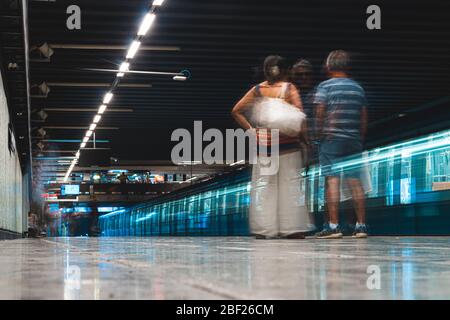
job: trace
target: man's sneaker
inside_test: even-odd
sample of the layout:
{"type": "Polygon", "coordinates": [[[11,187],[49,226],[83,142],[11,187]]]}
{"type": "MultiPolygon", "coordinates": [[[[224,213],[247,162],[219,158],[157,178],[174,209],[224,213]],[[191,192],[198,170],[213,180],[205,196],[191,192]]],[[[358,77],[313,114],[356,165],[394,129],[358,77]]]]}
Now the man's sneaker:
{"type": "Polygon", "coordinates": [[[355,229],[353,233],[352,238],[367,238],[368,234],[367,231],[367,227],[364,225],[362,226],[355,227],[355,229]]]}
{"type": "Polygon", "coordinates": [[[343,234],[340,228],[338,227],[334,229],[332,229],[328,227],[315,235],[316,238],[319,239],[338,239],[343,237],[343,234]]]}

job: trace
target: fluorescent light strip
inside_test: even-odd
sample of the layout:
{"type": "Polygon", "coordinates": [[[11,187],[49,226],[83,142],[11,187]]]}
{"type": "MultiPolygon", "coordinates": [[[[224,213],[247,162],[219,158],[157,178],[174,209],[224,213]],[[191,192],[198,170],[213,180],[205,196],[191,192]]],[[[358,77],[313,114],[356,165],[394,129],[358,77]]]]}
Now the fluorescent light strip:
{"type": "Polygon", "coordinates": [[[151,13],[147,13],[143,20],[139,29],[138,34],[140,36],[145,36],[152,25],[155,19],[155,14],[151,13]]]}
{"type": "MultiPolygon", "coordinates": [[[[98,113],[94,118],[94,123],[91,124],[88,131],[87,131],[82,143],[80,144],[80,148],[77,152],[75,158],[72,162],[64,178],[64,181],[67,181],[70,175],[80,156],[80,150],[85,148],[87,143],[92,135],[97,125],[101,119],[101,115],[105,112],[107,108],[107,104],[110,103],[114,96],[112,92],[109,92],[104,96],[103,103],[99,108],[98,113]]],[[[145,36],[151,27],[156,17],[155,13],[147,13],[144,18],[142,22],[138,31],[138,36],[145,36]]],[[[141,46],[141,42],[135,39],[130,46],[125,59],[133,59],[141,46]]],[[[130,62],[123,62],[120,67],[116,77],[124,77],[125,73],[129,70],[130,62]]],[[[161,6],[164,2],[164,0],[154,0],[152,4],[155,6],[161,6]]],[[[196,177],[189,179],[190,180],[194,180],[196,177]]]]}
{"type": "Polygon", "coordinates": [[[125,72],[129,70],[129,65],[131,65],[127,62],[123,62],[120,67],[119,70],[121,72],[125,72]]]}
{"type": "Polygon", "coordinates": [[[107,108],[107,105],[101,105],[98,111],[98,114],[103,114],[107,108]]]}
{"type": "Polygon", "coordinates": [[[133,59],[137,52],[141,44],[141,42],[136,40],[134,41],[133,41],[128,51],[126,58],[129,59],[133,59]]]}
{"type": "Polygon", "coordinates": [[[95,124],[99,123],[99,122],[101,119],[101,115],[96,115],[94,118],[93,123],[95,124]]]}
{"type": "Polygon", "coordinates": [[[104,104],[108,104],[112,99],[113,98],[113,94],[110,92],[108,92],[105,96],[103,102],[104,104]]]}

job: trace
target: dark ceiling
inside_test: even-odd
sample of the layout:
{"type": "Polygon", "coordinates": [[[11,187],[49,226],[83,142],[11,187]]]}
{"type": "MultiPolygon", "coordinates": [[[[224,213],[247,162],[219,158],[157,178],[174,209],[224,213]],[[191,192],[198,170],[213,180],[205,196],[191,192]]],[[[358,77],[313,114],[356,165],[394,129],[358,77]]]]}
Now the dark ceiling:
{"type": "MultiPolygon", "coordinates": [[[[188,82],[176,82],[166,77],[128,75],[121,83],[132,87],[121,87],[116,90],[110,112],[105,113],[96,138],[111,141],[100,146],[111,147],[114,157],[127,160],[170,159],[170,134],[175,127],[191,128],[193,120],[202,120],[205,127],[229,128],[236,127],[229,114],[233,104],[260,78],[259,67],[265,55],[276,53],[283,55],[293,61],[301,57],[309,58],[315,66],[318,81],[322,79],[321,66],[328,52],[340,48],[353,52],[356,58],[354,75],[366,88],[370,106],[370,121],[381,128],[401,114],[408,114],[412,109],[430,102],[449,119],[450,50],[449,5],[444,2],[422,1],[417,4],[411,1],[376,1],[382,10],[382,30],[369,31],[366,27],[366,9],[370,1],[293,1],[229,0],[225,1],[203,0],[167,0],[157,13],[157,20],[142,45],[156,47],[151,50],[140,50],[130,69],[178,72],[184,69],[189,69],[193,76],[188,82]]],[[[30,47],[47,43],[55,49],[49,62],[32,62],[30,68],[31,84],[47,83],[51,90],[47,98],[32,99],[32,110],[45,109],[49,117],[43,122],[33,124],[47,129],[46,140],[81,139],[110,84],[115,80],[115,74],[84,71],[80,68],[116,68],[122,62],[149,4],[149,0],[58,0],[56,1],[30,1],[29,15],[30,47]],[[66,27],[66,8],[73,4],[79,5],[82,13],[81,30],[70,31],[66,27]],[[123,46],[123,49],[58,49],[62,45],[88,45],[123,46]],[[92,111],[54,111],[55,109],[92,109],[92,111]],[[80,126],[84,129],[68,129],[80,126]]],[[[78,150],[79,143],[47,142],[50,150],[78,150]]]]}

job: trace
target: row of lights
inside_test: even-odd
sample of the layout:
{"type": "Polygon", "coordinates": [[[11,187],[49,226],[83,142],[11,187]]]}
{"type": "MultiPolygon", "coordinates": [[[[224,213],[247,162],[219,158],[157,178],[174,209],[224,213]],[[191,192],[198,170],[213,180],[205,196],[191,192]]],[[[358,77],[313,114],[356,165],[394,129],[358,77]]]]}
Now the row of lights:
{"type": "Polygon", "coordinates": [[[146,36],[152,25],[156,17],[155,13],[155,9],[163,4],[164,0],[154,0],[149,11],[145,16],[141,24],[135,39],[131,44],[127,53],[125,61],[120,66],[119,71],[116,76],[117,77],[110,90],[104,97],[103,102],[93,120],[78,150],[65,175],[64,179],[65,183],[69,178],[80,157],[81,150],[84,149],[89,141],[107,108],[108,104],[113,100],[113,90],[118,86],[120,79],[124,77],[129,70],[130,64],[130,60],[134,58],[140,47],[142,38],[146,36]]]}

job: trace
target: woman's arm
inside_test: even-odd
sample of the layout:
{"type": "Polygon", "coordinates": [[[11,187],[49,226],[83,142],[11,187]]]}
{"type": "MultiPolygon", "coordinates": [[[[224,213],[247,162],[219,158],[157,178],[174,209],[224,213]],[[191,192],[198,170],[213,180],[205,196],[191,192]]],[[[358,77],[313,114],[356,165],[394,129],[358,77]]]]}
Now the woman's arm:
{"type": "Polygon", "coordinates": [[[255,99],[254,88],[250,89],[245,95],[234,107],[231,112],[233,117],[240,126],[246,130],[252,128],[252,126],[245,116],[244,117],[243,112],[254,100],[255,99]]]}

